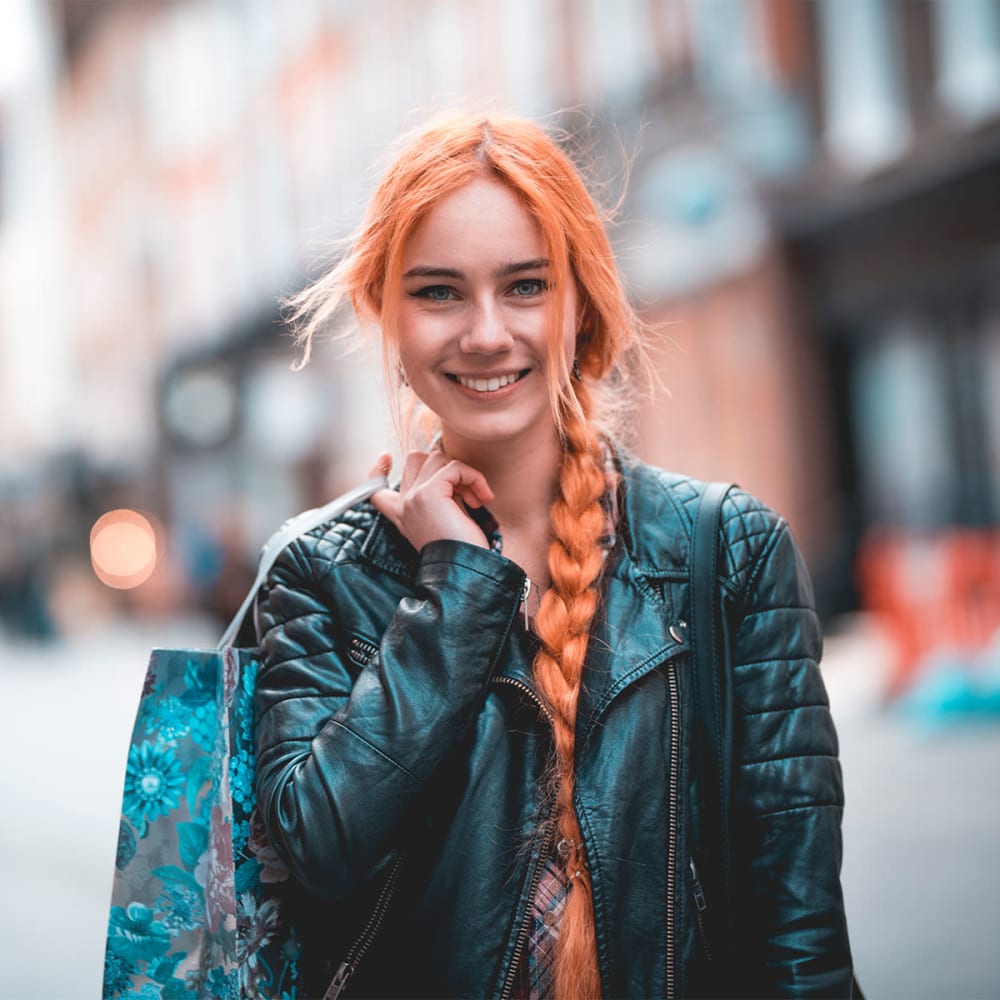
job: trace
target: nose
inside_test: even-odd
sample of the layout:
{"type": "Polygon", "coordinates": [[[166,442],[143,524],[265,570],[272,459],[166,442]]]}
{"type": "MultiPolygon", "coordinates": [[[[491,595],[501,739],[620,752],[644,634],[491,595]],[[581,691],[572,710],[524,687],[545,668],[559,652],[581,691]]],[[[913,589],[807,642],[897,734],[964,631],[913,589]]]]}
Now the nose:
{"type": "Polygon", "coordinates": [[[513,339],[508,331],[501,308],[492,300],[478,302],[470,316],[468,326],[462,337],[460,344],[462,350],[469,353],[492,354],[508,351],[513,346],[513,339]]]}

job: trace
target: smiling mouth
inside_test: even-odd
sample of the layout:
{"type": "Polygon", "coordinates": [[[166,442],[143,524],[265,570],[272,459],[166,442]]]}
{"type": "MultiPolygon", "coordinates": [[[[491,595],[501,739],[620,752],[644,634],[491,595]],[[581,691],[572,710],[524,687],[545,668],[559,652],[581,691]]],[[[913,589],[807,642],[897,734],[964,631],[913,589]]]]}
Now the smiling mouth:
{"type": "Polygon", "coordinates": [[[450,373],[446,373],[448,378],[468,389],[482,393],[493,392],[519,381],[529,373],[530,369],[525,369],[518,372],[508,373],[486,377],[472,377],[450,373]]]}

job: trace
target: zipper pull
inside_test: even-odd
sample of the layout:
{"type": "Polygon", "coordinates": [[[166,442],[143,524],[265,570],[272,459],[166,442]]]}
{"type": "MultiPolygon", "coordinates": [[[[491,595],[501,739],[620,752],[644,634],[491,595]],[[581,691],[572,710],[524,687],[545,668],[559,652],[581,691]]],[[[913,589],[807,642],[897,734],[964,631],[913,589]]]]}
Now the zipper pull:
{"type": "Polygon", "coordinates": [[[693,893],[696,906],[699,913],[703,913],[707,908],[707,901],[699,879],[693,857],[690,861],[690,867],[693,879],[693,893]]]}
{"type": "Polygon", "coordinates": [[[354,970],[350,963],[346,961],[341,963],[329,985],[324,995],[323,1000],[337,1000],[343,991],[354,970]]]}
{"type": "Polygon", "coordinates": [[[525,630],[529,630],[528,598],[532,584],[529,578],[525,576],[522,592],[522,601],[524,612],[524,624],[525,630]]]}

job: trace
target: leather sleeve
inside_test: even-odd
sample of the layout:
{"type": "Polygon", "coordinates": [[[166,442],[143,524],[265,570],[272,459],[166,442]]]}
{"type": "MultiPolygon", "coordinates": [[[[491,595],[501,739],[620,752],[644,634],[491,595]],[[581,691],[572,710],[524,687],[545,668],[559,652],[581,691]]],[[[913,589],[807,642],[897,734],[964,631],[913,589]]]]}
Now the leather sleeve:
{"type": "Polygon", "coordinates": [[[837,738],[818,666],[822,639],[805,564],[784,521],[767,509],[739,515],[739,524],[756,523],[757,552],[748,560],[732,635],[734,700],[734,813],[731,821],[738,945],[750,976],[746,994],[773,997],[849,997],[851,993],[851,961],[840,882],[843,792],[837,738]]]}
{"type": "Polygon", "coordinates": [[[435,769],[466,735],[473,722],[518,607],[523,575],[516,565],[496,554],[459,541],[434,541],[423,548],[413,593],[399,602],[369,663],[360,669],[346,655],[351,624],[338,619],[337,587],[377,588],[377,581],[351,564],[331,564],[311,557],[309,537],[289,547],[274,567],[257,609],[263,662],[258,679],[256,699],[257,802],[270,837],[298,879],[310,890],[331,897],[346,897],[382,868],[400,844],[401,824],[435,769]]]}

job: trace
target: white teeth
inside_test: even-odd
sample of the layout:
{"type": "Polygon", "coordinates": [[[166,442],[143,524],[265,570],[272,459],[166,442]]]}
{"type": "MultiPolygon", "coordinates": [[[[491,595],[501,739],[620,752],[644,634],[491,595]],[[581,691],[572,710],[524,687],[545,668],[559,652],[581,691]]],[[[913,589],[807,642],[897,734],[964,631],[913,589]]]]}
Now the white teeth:
{"type": "Polygon", "coordinates": [[[478,392],[491,392],[516,381],[519,376],[515,373],[487,378],[471,378],[460,375],[456,376],[460,384],[467,388],[473,389],[478,392]]]}

